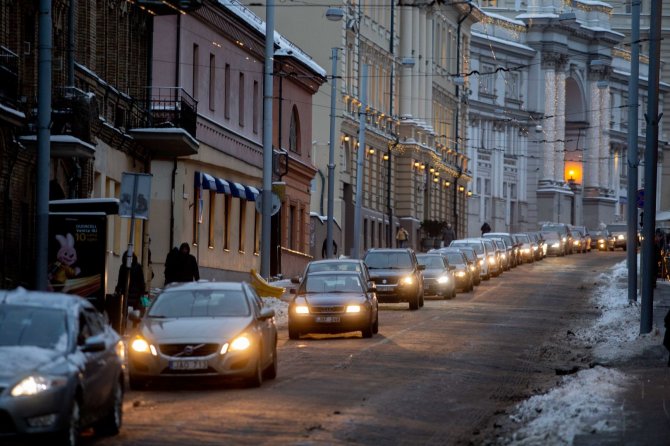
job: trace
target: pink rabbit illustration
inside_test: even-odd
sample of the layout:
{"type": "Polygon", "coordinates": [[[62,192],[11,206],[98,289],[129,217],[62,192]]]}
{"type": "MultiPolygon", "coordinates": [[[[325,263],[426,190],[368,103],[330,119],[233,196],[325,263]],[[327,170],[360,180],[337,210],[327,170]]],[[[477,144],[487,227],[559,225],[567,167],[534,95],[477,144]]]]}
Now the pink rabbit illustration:
{"type": "Polygon", "coordinates": [[[56,262],[52,263],[49,268],[49,280],[52,286],[62,286],[67,280],[78,276],[81,271],[79,267],[73,267],[77,260],[77,253],[74,247],[74,237],[68,232],[65,237],[61,235],[56,235],[55,237],[59,242],[61,246],[57,253],[56,262]]]}

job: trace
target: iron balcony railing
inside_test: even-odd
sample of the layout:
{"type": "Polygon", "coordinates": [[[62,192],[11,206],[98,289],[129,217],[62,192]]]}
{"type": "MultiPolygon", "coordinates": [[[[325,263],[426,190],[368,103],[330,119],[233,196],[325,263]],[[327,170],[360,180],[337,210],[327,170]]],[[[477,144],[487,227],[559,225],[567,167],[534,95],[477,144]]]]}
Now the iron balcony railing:
{"type": "Polygon", "coordinates": [[[12,105],[16,105],[18,97],[19,78],[18,75],[19,59],[18,55],[7,48],[3,46],[0,46],[0,100],[10,103],[12,105]]]}
{"type": "Polygon", "coordinates": [[[133,107],[131,114],[131,123],[130,128],[180,128],[186,130],[194,139],[196,135],[197,109],[197,101],[192,97],[181,87],[148,87],[146,90],[146,96],[143,107],[133,107]]]}

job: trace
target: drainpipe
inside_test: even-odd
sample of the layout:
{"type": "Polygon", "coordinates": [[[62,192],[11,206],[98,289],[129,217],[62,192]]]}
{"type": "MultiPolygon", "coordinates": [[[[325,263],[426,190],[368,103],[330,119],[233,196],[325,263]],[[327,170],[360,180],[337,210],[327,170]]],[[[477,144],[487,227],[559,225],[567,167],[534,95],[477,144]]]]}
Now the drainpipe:
{"type": "MultiPolygon", "coordinates": [[[[170,214],[170,228],[168,252],[175,246],[174,242],[175,216],[175,212],[176,190],[175,192],[177,169],[178,164],[176,157],[173,157],[173,166],[171,178],[171,191],[170,214]]],[[[180,49],[181,27],[181,14],[177,14],[176,44],[176,52],[175,57],[176,61],[175,66],[175,87],[180,88],[180,49]]]]}
{"type": "Polygon", "coordinates": [[[67,48],[67,53],[68,57],[67,61],[68,67],[68,72],[67,87],[75,87],[75,82],[74,78],[75,64],[75,6],[76,0],[70,0],[68,10],[68,25],[67,48]]]}

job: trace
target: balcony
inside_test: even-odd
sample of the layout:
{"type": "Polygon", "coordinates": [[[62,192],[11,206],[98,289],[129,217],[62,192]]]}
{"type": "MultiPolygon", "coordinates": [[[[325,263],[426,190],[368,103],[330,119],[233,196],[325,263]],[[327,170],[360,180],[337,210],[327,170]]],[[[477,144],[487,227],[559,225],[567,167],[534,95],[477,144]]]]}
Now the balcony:
{"type": "Polygon", "coordinates": [[[17,106],[19,94],[18,89],[18,69],[19,59],[17,54],[3,46],[0,46],[0,119],[7,121],[20,127],[25,119],[25,115],[21,111],[17,110],[17,106]]]}
{"type": "Polygon", "coordinates": [[[165,157],[170,158],[197,154],[199,145],[196,139],[197,101],[189,95],[180,87],[151,87],[147,89],[146,108],[133,107],[129,132],[136,141],[146,147],[151,153],[153,157],[165,157]]]}
{"type": "Polygon", "coordinates": [[[193,11],[201,7],[203,3],[203,0],[136,0],[136,3],[141,7],[156,15],[173,15],[193,11]]]}

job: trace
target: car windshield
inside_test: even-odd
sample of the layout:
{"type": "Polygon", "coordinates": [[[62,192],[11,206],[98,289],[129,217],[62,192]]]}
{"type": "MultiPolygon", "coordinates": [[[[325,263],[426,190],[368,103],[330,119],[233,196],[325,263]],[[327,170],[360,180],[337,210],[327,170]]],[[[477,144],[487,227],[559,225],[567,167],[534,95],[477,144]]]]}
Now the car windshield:
{"type": "Polygon", "coordinates": [[[522,243],[530,243],[530,240],[528,236],[524,234],[518,234],[517,237],[520,241],[522,243]]]}
{"type": "Polygon", "coordinates": [[[441,256],[417,256],[418,263],[426,266],[426,269],[444,269],[445,267],[443,260],[441,256]]]}
{"type": "Polygon", "coordinates": [[[565,226],[559,225],[553,225],[549,224],[547,225],[543,225],[542,228],[543,231],[553,231],[557,232],[561,234],[566,233],[566,229],[565,226]]]}
{"type": "Polygon", "coordinates": [[[604,231],[593,231],[592,234],[594,238],[601,237],[606,237],[607,235],[608,234],[604,231]]]}
{"type": "Polygon", "coordinates": [[[464,256],[460,253],[447,253],[445,255],[450,265],[462,265],[465,263],[463,257],[464,256]]]}
{"type": "Polygon", "coordinates": [[[327,271],[346,271],[359,272],[361,271],[360,264],[352,262],[319,262],[310,264],[308,271],[309,273],[327,271]]]}
{"type": "Polygon", "coordinates": [[[545,240],[559,240],[560,238],[559,234],[556,232],[542,232],[542,235],[545,240]]]}
{"type": "Polygon", "coordinates": [[[242,290],[175,290],[162,293],[149,310],[148,316],[158,318],[201,317],[240,317],[249,316],[250,312],[247,300],[242,290]]]}
{"type": "Polygon", "coordinates": [[[506,248],[504,242],[501,240],[495,240],[495,243],[498,248],[502,250],[505,250],[506,248]]]}
{"type": "Polygon", "coordinates": [[[363,292],[362,285],[358,275],[352,274],[340,275],[311,275],[306,278],[301,287],[301,293],[342,293],[355,292],[359,293],[363,292]]]}
{"type": "Polygon", "coordinates": [[[622,224],[616,224],[612,225],[607,225],[607,229],[610,233],[615,232],[627,232],[627,226],[622,224]]]}
{"type": "Polygon", "coordinates": [[[454,246],[456,247],[463,246],[473,248],[476,253],[479,254],[484,254],[484,250],[482,244],[483,243],[477,242],[457,241],[453,241],[450,246],[454,246]]]}
{"type": "Polygon", "coordinates": [[[412,262],[410,254],[405,251],[400,252],[371,252],[366,255],[365,262],[369,269],[407,269],[412,267],[412,262]]]}
{"type": "Polygon", "coordinates": [[[65,310],[27,306],[1,305],[0,310],[0,346],[32,346],[65,352],[68,345],[67,316],[65,310]]]}
{"type": "Polygon", "coordinates": [[[476,255],[473,250],[463,250],[461,251],[469,261],[473,261],[476,259],[476,255]]]}

